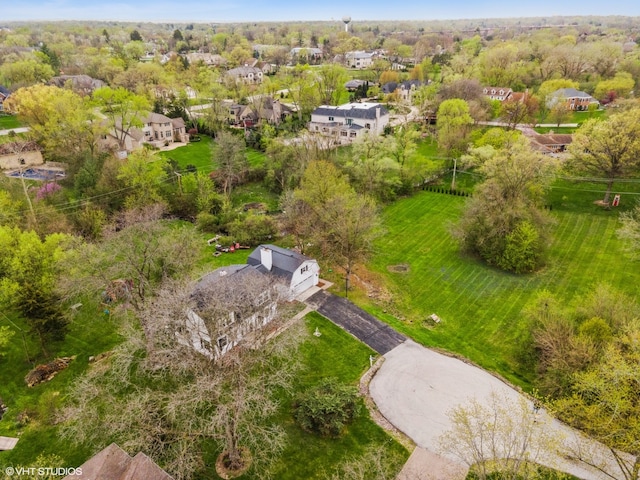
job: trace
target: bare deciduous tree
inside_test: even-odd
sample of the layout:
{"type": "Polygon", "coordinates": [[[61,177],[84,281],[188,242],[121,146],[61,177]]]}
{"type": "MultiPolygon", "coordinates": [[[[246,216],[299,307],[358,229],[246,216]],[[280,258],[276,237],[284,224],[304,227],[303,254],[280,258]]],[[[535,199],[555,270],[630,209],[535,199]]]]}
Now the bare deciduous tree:
{"type": "MultiPolygon", "coordinates": [[[[116,348],[110,358],[96,365],[74,385],[71,404],[64,413],[64,435],[81,443],[104,444],[114,440],[128,450],[145,452],[179,480],[188,478],[205,467],[200,442],[214,442],[221,453],[219,457],[230,471],[248,467],[248,457],[259,476],[268,476],[269,465],[274,461],[284,446],[285,437],[283,427],[269,423],[268,418],[275,414],[279,404],[274,395],[275,390],[287,391],[299,366],[295,353],[305,331],[301,324],[296,324],[275,338],[267,339],[268,330],[258,329],[217,360],[201,354],[190,345],[180,341],[180,329],[184,330],[188,308],[198,308],[199,295],[192,295],[194,287],[190,282],[166,281],[153,298],[147,300],[139,312],[143,332],[126,322],[125,342],[116,348]]],[[[201,306],[200,313],[213,315],[206,323],[221,327],[232,308],[259,296],[266,286],[251,276],[241,276],[235,290],[221,282],[219,291],[207,289],[200,292],[206,297],[207,307],[201,306]]]]}
{"type": "Polygon", "coordinates": [[[145,209],[125,212],[120,218],[117,225],[113,225],[101,243],[82,245],[68,263],[67,267],[71,273],[61,285],[61,289],[69,296],[82,291],[94,293],[110,288],[111,282],[120,279],[127,282],[128,300],[135,309],[141,309],[144,301],[163,280],[170,277],[177,277],[191,270],[197,259],[197,239],[193,228],[185,227],[175,228],[160,219],[163,210],[161,206],[152,206],[145,209]]]}
{"type": "Polygon", "coordinates": [[[444,453],[458,458],[466,465],[474,471],[480,480],[486,480],[492,472],[501,472],[501,478],[510,479],[518,479],[535,478],[535,469],[530,468],[532,464],[546,457],[549,452],[556,450],[559,440],[553,429],[549,428],[550,420],[539,414],[531,404],[522,397],[517,399],[493,391],[486,404],[474,398],[467,404],[457,406],[449,414],[453,426],[439,438],[440,450],[444,453]]]}

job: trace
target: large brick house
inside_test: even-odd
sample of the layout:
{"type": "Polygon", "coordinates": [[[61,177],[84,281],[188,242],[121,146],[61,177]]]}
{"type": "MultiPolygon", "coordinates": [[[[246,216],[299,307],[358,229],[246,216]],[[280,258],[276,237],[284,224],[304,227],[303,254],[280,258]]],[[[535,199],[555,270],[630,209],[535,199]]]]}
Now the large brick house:
{"type": "Polygon", "coordinates": [[[565,102],[567,106],[570,110],[583,111],[587,110],[591,104],[599,105],[599,102],[589,94],[578,90],[574,88],[565,88],[554,91],[547,99],[547,107],[552,108],[560,102],[565,102]]]}

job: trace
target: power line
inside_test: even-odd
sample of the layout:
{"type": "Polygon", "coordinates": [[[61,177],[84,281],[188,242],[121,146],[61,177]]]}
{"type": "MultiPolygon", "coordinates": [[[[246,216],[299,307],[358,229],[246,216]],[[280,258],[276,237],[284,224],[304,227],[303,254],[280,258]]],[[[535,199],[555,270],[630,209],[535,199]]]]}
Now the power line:
{"type": "MultiPolygon", "coordinates": [[[[122,196],[137,188],[137,186],[130,186],[119,189],[92,196],[66,202],[50,205],[59,212],[63,212],[76,209],[81,208],[91,203],[93,200],[112,197],[122,196]]],[[[213,171],[213,167],[205,166],[200,168],[196,168],[196,172],[209,173],[213,171]]],[[[34,210],[36,216],[42,216],[46,213],[46,209],[36,207],[34,210]]],[[[163,184],[171,182],[174,179],[170,176],[168,176],[159,182],[163,184]]],[[[194,171],[192,170],[183,169],[178,171],[178,173],[191,173],[194,171]]],[[[29,212],[28,208],[18,212],[23,215],[29,212]]]]}

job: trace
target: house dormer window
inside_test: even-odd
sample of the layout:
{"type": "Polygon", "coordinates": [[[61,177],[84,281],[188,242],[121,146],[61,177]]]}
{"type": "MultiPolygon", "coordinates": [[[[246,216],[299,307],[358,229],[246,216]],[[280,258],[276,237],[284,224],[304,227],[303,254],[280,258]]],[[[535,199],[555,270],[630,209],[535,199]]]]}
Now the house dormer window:
{"type": "Polygon", "coordinates": [[[223,335],[217,338],[217,345],[220,350],[223,350],[228,344],[228,337],[227,335],[223,335]]]}

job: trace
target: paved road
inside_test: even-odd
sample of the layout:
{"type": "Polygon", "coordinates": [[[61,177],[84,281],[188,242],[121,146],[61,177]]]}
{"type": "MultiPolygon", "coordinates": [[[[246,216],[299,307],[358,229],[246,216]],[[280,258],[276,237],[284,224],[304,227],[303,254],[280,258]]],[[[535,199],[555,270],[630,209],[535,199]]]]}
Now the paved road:
{"type": "Polygon", "coordinates": [[[328,293],[323,290],[316,293],[307,299],[306,303],[315,308],[321,314],[366,344],[382,356],[404,342],[407,338],[400,334],[387,325],[345,299],[328,293]]]}
{"type": "MultiPolygon", "coordinates": [[[[370,394],[383,416],[421,447],[432,453],[439,452],[439,437],[452,426],[448,414],[455,406],[466,403],[474,398],[483,403],[488,403],[493,392],[517,402],[521,394],[499,379],[479,368],[455,358],[440,354],[409,340],[385,354],[385,361],[370,383],[370,394]]],[[[549,418],[541,411],[540,428],[551,428],[561,436],[566,446],[578,439],[603,462],[608,463],[608,469],[613,472],[617,469],[606,447],[587,439],[565,425],[549,418]]],[[[569,473],[583,479],[602,480],[609,478],[603,473],[571,460],[557,451],[543,453],[538,462],[569,473]]],[[[436,474],[431,463],[422,466],[424,474],[414,478],[443,480],[448,477],[436,474]]],[[[452,456],[444,456],[450,466],[452,461],[462,466],[460,459],[452,456]]],[[[421,470],[419,466],[413,469],[421,470]]],[[[616,478],[623,478],[621,474],[616,478]]]]}
{"type": "Polygon", "coordinates": [[[10,134],[11,132],[18,133],[24,133],[29,131],[29,127],[19,127],[11,129],[0,130],[0,136],[10,134]]]}

